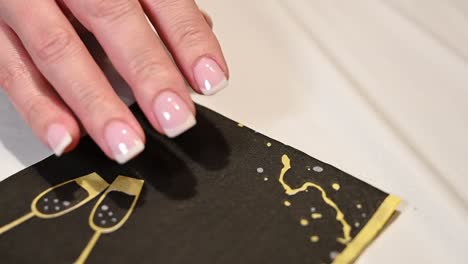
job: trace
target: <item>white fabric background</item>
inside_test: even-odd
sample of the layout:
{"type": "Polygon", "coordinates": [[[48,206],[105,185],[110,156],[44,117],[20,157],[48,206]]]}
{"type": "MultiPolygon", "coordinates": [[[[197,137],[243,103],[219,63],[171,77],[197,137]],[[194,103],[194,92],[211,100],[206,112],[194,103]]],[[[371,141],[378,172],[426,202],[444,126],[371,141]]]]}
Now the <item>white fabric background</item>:
{"type": "MultiPolygon", "coordinates": [[[[468,5],[465,0],[365,0],[349,1],[327,0],[198,0],[199,5],[213,15],[216,31],[223,45],[232,75],[230,88],[211,98],[194,97],[196,101],[259,131],[340,168],[388,192],[397,194],[407,202],[404,212],[367,250],[357,263],[467,263],[466,253],[468,242],[468,139],[468,5]]],[[[48,156],[51,152],[38,142],[11,107],[4,95],[0,92],[0,180],[48,156]]]]}

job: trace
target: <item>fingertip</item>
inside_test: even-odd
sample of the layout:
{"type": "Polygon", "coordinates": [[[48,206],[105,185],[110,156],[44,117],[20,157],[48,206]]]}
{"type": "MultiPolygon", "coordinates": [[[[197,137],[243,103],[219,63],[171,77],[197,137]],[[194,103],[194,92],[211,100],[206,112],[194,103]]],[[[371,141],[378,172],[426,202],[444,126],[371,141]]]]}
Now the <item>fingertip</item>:
{"type": "Polygon", "coordinates": [[[130,125],[125,122],[121,120],[111,120],[105,127],[104,138],[110,151],[110,157],[112,158],[120,164],[123,164],[134,158],[143,151],[145,147],[144,138],[141,138],[138,134],[130,125]]]}
{"type": "MultiPolygon", "coordinates": [[[[158,94],[153,103],[153,113],[158,124],[160,126],[163,133],[170,138],[176,137],[193,127],[196,123],[195,114],[190,109],[189,104],[179,96],[181,95],[171,90],[165,90],[158,94]]],[[[193,106],[193,103],[190,99],[190,102],[193,106]]]]}
{"type": "Polygon", "coordinates": [[[76,129],[71,129],[66,125],[62,123],[58,122],[53,123],[49,124],[47,129],[46,136],[46,141],[49,147],[54,153],[58,157],[71,150],[77,146],[79,140],[79,136],[77,136],[76,129]]]}
{"type": "Polygon", "coordinates": [[[220,64],[213,59],[207,56],[204,56],[197,60],[193,68],[194,77],[197,85],[202,94],[210,96],[215,94],[227,87],[229,83],[227,75],[221,67],[220,64]]]}

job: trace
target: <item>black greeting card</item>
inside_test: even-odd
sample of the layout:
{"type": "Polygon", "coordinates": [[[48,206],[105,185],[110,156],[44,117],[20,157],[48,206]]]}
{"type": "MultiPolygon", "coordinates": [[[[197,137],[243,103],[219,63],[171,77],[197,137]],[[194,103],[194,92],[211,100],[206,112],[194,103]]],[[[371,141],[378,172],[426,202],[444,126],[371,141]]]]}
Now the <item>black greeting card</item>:
{"type": "Polygon", "coordinates": [[[170,140],[156,133],[146,121],[141,111],[134,105],[132,110],[145,128],[147,142],[145,151],[138,157],[125,165],[119,165],[105,157],[89,138],[84,138],[76,150],[60,158],[50,157],[14,175],[0,183],[0,263],[264,263],[348,263],[353,261],[373,239],[391,217],[399,203],[399,199],[375,188],[336,168],[230,120],[201,106],[197,106],[197,126],[177,139],[170,140]]]}

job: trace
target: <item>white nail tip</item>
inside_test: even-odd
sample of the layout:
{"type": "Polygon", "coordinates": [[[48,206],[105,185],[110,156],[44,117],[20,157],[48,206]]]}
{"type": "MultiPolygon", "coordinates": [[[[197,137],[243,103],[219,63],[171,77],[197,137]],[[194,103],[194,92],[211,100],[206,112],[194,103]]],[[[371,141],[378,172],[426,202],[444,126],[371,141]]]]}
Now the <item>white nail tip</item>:
{"type": "Polygon", "coordinates": [[[63,138],[58,145],[53,148],[53,150],[56,156],[61,156],[68,146],[72,143],[72,139],[71,135],[67,133],[63,138]]]}
{"type": "Polygon", "coordinates": [[[186,120],[185,122],[174,128],[164,128],[164,131],[166,135],[170,138],[173,138],[178,136],[191,128],[196,125],[196,120],[193,115],[189,115],[186,120]]]}
{"type": "Polygon", "coordinates": [[[127,162],[132,159],[143,151],[145,147],[143,143],[140,141],[138,141],[134,146],[125,153],[115,155],[115,159],[119,164],[123,164],[127,162]]]}
{"type": "Polygon", "coordinates": [[[214,86],[209,88],[210,89],[202,89],[202,92],[203,94],[208,96],[216,94],[218,92],[223,89],[227,87],[229,83],[229,82],[225,77],[225,79],[221,81],[221,82],[214,86]]]}

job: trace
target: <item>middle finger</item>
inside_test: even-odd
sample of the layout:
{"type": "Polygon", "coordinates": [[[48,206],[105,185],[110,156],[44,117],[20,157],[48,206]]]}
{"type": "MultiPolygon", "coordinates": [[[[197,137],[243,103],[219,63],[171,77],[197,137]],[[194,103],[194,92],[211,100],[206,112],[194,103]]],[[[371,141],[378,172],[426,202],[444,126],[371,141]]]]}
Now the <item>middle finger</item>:
{"type": "Polygon", "coordinates": [[[156,129],[170,137],[174,137],[195,125],[194,106],[182,76],[167,54],[155,32],[151,28],[148,21],[138,0],[64,0],[75,15],[96,37],[108,55],[115,67],[131,87],[140,106],[149,120],[156,129]]]}

